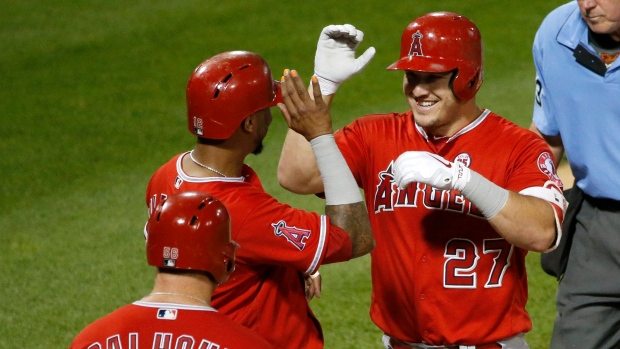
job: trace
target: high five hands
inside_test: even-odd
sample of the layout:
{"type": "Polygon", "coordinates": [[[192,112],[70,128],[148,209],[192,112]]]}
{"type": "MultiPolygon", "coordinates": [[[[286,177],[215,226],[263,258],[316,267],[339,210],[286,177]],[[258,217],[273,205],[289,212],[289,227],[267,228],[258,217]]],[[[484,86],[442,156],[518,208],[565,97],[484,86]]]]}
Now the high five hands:
{"type": "Polygon", "coordinates": [[[324,27],[320,35],[317,45],[317,49],[315,54],[314,73],[318,80],[324,95],[331,95],[335,93],[340,84],[359,72],[371,61],[374,56],[376,51],[374,47],[369,47],[362,55],[357,58],[355,56],[357,47],[364,40],[364,33],[350,24],[342,25],[331,25],[324,27]]]}
{"type": "Polygon", "coordinates": [[[310,96],[302,80],[297,71],[286,69],[281,80],[282,97],[285,105],[277,104],[290,128],[303,136],[309,141],[321,135],[333,133],[332,121],[328,106],[323,100],[320,87],[316,77],[312,77],[311,84],[313,97],[310,96]]]}

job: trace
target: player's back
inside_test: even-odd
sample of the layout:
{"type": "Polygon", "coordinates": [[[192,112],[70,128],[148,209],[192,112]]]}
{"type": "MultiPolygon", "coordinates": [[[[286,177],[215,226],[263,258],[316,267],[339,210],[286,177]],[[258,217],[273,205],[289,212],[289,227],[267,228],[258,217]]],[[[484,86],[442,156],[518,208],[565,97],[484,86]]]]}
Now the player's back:
{"type": "Polygon", "coordinates": [[[189,348],[219,348],[238,349],[255,348],[268,349],[273,347],[255,333],[229,319],[211,307],[187,305],[168,303],[155,303],[138,301],[121,308],[99,319],[88,326],[76,336],[70,347],[72,349],[101,348],[155,348],[166,347],[189,348]]]}
{"type": "MultiPolygon", "coordinates": [[[[281,203],[264,191],[257,175],[249,166],[244,165],[242,176],[234,178],[210,177],[191,177],[184,172],[181,165],[183,153],[162,166],[153,176],[147,188],[147,203],[151,208],[166,196],[181,191],[203,191],[217,197],[226,207],[231,217],[231,236],[240,246],[236,252],[236,269],[226,283],[218,286],[213,295],[212,305],[236,322],[253,330],[278,348],[323,348],[322,331],[305,298],[304,274],[316,270],[322,261],[329,239],[328,232],[329,220],[324,216],[290,207],[281,203]],[[296,331],[285,331],[284,328],[296,328],[296,331]]],[[[333,247],[335,251],[346,249],[348,253],[337,260],[350,260],[351,249],[349,245],[333,247]]]]}

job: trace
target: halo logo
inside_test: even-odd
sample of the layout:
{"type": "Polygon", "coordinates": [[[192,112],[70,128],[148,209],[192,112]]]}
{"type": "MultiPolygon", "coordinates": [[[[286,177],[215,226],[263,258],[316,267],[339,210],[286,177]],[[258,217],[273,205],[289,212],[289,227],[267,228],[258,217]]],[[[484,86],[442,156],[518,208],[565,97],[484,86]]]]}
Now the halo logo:
{"type": "Polygon", "coordinates": [[[421,40],[423,36],[418,29],[418,31],[412,35],[412,41],[411,46],[409,52],[409,56],[423,56],[421,40]]]}

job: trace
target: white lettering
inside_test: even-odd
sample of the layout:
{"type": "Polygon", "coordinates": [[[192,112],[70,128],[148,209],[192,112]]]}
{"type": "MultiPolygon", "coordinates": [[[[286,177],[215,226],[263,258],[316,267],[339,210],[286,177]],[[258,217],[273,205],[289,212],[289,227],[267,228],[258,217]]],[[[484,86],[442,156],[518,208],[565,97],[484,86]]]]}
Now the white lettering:
{"type": "MultiPolygon", "coordinates": [[[[219,349],[224,347],[217,343],[206,339],[195,340],[193,336],[186,334],[182,334],[176,335],[172,333],[167,333],[157,332],[153,334],[153,339],[148,347],[141,349],[219,349]],[[200,342],[199,346],[195,348],[195,344],[200,342]],[[171,345],[175,342],[174,346],[171,345]]],[[[127,341],[122,340],[120,334],[116,334],[106,338],[106,342],[105,349],[140,349],[139,344],[139,333],[133,332],[128,334],[127,341]]],[[[87,347],[87,349],[102,349],[105,347],[99,342],[94,342],[87,347]]]]}

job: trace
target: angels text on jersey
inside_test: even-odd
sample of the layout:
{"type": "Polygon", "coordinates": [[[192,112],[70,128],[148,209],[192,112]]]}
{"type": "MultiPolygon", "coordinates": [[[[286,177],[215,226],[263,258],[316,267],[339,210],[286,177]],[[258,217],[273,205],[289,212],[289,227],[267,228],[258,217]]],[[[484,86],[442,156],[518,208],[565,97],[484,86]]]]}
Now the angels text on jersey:
{"type": "Polygon", "coordinates": [[[484,219],[483,214],[467,199],[458,191],[454,190],[450,191],[437,189],[425,184],[415,182],[403,189],[399,189],[394,182],[392,171],[393,160],[386,170],[382,171],[378,174],[379,180],[374,196],[373,206],[375,214],[379,214],[382,211],[392,211],[397,208],[423,208],[431,210],[441,210],[458,212],[484,219]]]}

